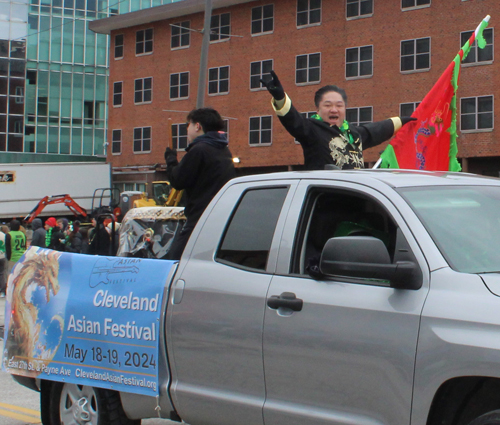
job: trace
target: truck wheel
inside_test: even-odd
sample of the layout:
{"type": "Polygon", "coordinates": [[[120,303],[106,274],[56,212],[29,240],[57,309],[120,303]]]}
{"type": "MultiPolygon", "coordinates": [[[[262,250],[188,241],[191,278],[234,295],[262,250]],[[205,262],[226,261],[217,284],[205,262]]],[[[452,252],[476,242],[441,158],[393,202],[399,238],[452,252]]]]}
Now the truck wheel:
{"type": "Polygon", "coordinates": [[[469,425],[500,425],[500,410],[495,410],[482,415],[472,421],[469,425]]]}
{"type": "Polygon", "coordinates": [[[140,425],[141,420],[129,420],[122,408],[119,393],[115,391],[67,383],[54,383],[51,390],[50,425],[140,425]]]}

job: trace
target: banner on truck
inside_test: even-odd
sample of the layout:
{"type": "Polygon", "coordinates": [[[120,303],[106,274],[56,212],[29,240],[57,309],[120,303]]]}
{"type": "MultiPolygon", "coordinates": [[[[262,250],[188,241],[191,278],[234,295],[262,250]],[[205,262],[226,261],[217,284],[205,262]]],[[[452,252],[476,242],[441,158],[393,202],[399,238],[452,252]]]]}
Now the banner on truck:
{"type": "Polygon", "coordinates": [[[13,374],[148,395],[157,395],[159,391],[158,364],[161,312],[163,300],[163,292],[174,261],[117,257],[109,257],[64,253],[36,247],[31,247],[14,267],[9,279],[6,299],[5,330],[2,369],[13,374]]]}

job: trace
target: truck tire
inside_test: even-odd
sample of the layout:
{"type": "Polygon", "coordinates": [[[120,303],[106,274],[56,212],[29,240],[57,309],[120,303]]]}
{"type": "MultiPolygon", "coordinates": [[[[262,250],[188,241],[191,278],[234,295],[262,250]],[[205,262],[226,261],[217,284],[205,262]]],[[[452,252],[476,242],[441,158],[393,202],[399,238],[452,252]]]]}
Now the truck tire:
{"type": "Polygon", "coordinates": [[[80,385],[65,383],[55,383],[51,386],[50,409],[50,425],[140,425],[141,420],[130,420],[126,415],[122,407],[119,393],[115,391],[80,385]]]}
{"type": "Polygon", "coordinates": [[[482,415],[472,421],[469,425],[500,425],[500,410],[495,410],[482,415]]]}

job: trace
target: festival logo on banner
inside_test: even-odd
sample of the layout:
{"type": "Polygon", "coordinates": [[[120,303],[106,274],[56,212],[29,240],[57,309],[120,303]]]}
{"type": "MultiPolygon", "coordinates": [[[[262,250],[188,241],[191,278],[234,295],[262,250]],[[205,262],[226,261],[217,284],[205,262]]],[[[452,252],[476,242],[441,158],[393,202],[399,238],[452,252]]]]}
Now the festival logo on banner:
{"type": "Polygon", "coordinates": [[[9,277],[6,308],[5,339],[2,366],[3,370],[14,374],[149,395],[158,395],[158,374],[159,332],[163,291],[173,264],[171,261],[115,257],[106,257],[64,253],[36,247],[31,247],[16,265],[9,277]]]}

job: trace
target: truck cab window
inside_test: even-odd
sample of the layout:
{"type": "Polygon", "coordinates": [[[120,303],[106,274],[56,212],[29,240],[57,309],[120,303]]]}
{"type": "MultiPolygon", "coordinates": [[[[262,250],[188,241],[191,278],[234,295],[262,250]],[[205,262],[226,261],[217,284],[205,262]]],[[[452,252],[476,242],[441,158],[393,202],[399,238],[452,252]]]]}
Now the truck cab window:
{"type": "Polygon", "coordinates": [[[288,187],[268,188],[245,191],[230,220],[215,258],[220,262],[237,267],[265,271],[273,237],[279,216],[288,191],[288,187]]]}
{"type": "Polygon", "coordinates": [[[297,274],[308,274],[307,270],[311,265],[318,264],[321,252],[327,240],[334,237],[349,236],[371,236],[381,239],[388,249],[391,259],[393,259],[396,241],[396,232],[397,228],[392,218],[382,205],[375,200],[355,192],[343,191],[326,191],[312,190],[308,197],[304,211],[301,218],[294,249],[291,273],[297,274]]]}

